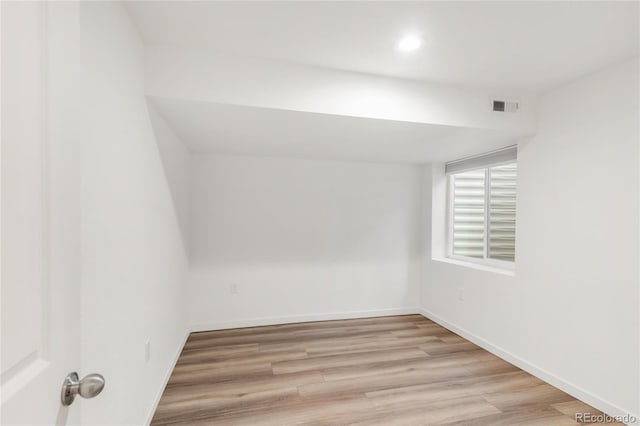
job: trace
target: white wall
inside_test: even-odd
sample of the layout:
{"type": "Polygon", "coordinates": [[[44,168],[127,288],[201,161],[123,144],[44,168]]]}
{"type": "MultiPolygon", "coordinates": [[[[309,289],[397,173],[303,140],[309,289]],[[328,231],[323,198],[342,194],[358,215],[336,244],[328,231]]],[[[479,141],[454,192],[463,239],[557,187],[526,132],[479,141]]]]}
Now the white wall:
{"type": "Polygon", "coordinates": [[[312,160],[202,155],[194,156],[192,167],[191,220],[191,269],[189,307],[192,324],[201,329],[351,316],[415,312],[418,304],[420,175],[418,166],[312,160]],[[237,285],[238,294],[230,294],[231,284],[237,285]]]}
{"type": "Polygon", "coordinates": [[[433,236],[435,247],[426,257],[421,295],[423,309],[427,315],[450,326],[578,397],[612,414],[626,413],[639,414],[638,363],[639,357],[638,296],[638,168],[638,60],[612,67],[549,92],[540,99],[539,130],[537,136],[520,144],[518,166],[517,258],[515,276],[508,276],[432,260],[431,255],[438,256],[444,226],[441,166],[425,170],[426,197],[429,201],[433,189],[433,214],[433,227],[426,237],[433,236]]]}
{"type": "Polygon", "coordinates": [[[190,164],[191,154],[189,150],[168,125],[160,113],[149,103],[147,103],[151,121],[167,181],[170,189],[174,207],[179,223],[185,249],[188,249],[189,221],[189,207],[190,203],[189,199],[190,183],[190,164]]]}
{"type": "Polygon", "coordinates": [[[151,124],[143,91],[143,47],[134,28],[120,3],[88,2],[81,5],[82,58],[87,78],[85,116],[77,123],[86,125],[81,157],[82,203],[82,302],[81,307],[82,373],[99,372],[106,377],[106,388],[99,397],[90,401],[79,401],[82,411],[82,424],[139,425],[146,421],[165,378],[184,339],[187,325],[184,283],[187,267],[187,258],[181,239],[179,224],[151,124]],[[145,341],[151,342],[151,359],[145,362],[145,341]]]}

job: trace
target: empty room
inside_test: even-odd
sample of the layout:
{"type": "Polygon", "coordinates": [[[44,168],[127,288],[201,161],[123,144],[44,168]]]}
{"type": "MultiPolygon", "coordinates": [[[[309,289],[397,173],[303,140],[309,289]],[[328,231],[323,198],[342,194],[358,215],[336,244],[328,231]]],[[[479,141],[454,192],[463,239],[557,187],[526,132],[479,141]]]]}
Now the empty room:
{"type": "Polygon", "coordinates": [[[0,424],[73,426],[282,425],[640,425],[640,1],[4,1],[0,3],[1,394],[0,424]]]}

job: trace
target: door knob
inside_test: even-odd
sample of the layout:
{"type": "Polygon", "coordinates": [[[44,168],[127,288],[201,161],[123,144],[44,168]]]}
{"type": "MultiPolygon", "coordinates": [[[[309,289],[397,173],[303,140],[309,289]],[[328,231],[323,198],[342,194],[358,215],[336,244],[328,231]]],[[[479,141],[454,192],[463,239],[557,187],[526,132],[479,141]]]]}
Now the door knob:
{"type": "Polygon", "coordinates": [[[103,376],[99,374],[89,374],[79,381],[79,375],[75,372],[71,372],[65,379],[62,386],[61,399],[63,406],[67,406],[72,404],[76,396],[79,395],[85,398],[92,398],[98,395],[103,389],[105,384],[105,380],[103,376]]]}

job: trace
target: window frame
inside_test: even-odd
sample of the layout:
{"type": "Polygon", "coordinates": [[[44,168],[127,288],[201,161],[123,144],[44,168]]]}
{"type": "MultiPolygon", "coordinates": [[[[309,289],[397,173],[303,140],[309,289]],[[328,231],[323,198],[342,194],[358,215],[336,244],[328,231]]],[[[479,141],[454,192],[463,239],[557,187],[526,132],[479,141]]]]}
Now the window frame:
{"type": "MultiPolygon", "coordinates": [[[[453,254],[453,231],[454,209],[453,180],[456,174],[465,173],[462,171],[445,175],[447,182],[447,209],[446,213],[447,223],[447,245],[445,253],[447,258],[458,261],[487,266],[508,271],[515,271],[515,259],[513,262],[496,259],[492,259],[488,257],[489,246],[488,241],[489,236],[490,214],[489,202],[490,192],[489,188],[491,168],[503,165],[518,163],[517,159],[513,160],[507,160],[493,163],[469,170],[484,170],[484,229],[484,234],[483,245],[484,251],[482,259],[474,257],[453,254]]],[[[517,215],[516,217],[516,227],[517,225],[517,215]]]]}

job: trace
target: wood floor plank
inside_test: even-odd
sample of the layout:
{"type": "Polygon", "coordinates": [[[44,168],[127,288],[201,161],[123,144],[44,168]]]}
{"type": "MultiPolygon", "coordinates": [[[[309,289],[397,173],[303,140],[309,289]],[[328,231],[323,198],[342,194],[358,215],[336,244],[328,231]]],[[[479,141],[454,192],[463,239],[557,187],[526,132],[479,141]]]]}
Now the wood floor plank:
{"type": "Polygon", "coordinates": [[[427,369],[372,376],[361,377],[332,381],[328,381],[300,386],[299,391],[301,395],[324,395],[366,392],[422,384],[442,382],[472,374],[495,374],[518,370],[513,366],[507,363],[495,361],[488,361],[468,365],[427,369]]]}
{"type": "Polygon", "coordinates": [[[211,368],[218,368],[231,367],[246,364],[250,364],[279,361],[304,359],[308,357],[306,351],[302,350],[282,350],[277,352],[269,352],[267,353],[261,352],[253,354],[246,354],[231,356],[221,356],[218,354],[209,354],[205,352],[199,351],[195,353],[192,351],[186,352],[181,355],[176,365],[178,366],[189,365],[202,365],[207,364],[211,368]]]}
{"type": "Polygon", "coordinates": [[[449,426],[546,426],[575,426],[578,424],[570,417],[563,415],[553,408],[549,406],[540,406],[536,407],[514,411],[509,411],[491,415],[478,417],[473,419],[467,419],[460,421],[445,423],[449,426]]]}
{"type": "Polygon", "coordinates": [[[476,397],[474,398],[463,398],[451,399],[440,401],[434,401],[424,404],[414,404],[410,407],[406,406],[401,410],[376,408],[374,412],[369,414],[369,418],[356,421],[351,424],[360,426],[371,425],[435,425],[444,424],[457,421],[465,421],[479,417],[500,413],[500,411],[490,404],[481,398],[476,397]]]}
{"type": "Polygon", "coordinates": [[[267,362],[261,362],[257,363],[243,364],[232,366],[228,366],[220,368],[214,368],[209,364],[184,364],[176,366],[168,382],[168,386],[178,385],[182,384],[189,385],[204,383],[217,383],[234,380],[239,380],[247,377],[268,376],[273,375],[272,370],[271,363],[267,362]]]}
{"type": "MultiPolygon", "coordinates": [[[[581,401],[573,399],[566,402],[556,403],[550,405],[560,412],[574,419],[576,419],[577,414],[590,414],[596,416],[604,415],[601,411],[596,409],[581,401]]],[[[603,422],[598,425],[606,424],[603,422]]]]}
{"type": "Polygon", "coordinates": [[[209,340],[194,340],[189,337],[183,349],[183,353],[187,353],[192,351],[196,351],[200,349],[207,350],[209,353],[229,356],[238,354],[255,353],[258,349],[259,344],[255,343],[221,346],[223,345],[212,345],[209,340]]]}
{"type": "Polygon", "coordinates": [[[460,336],[458,335],[446,335],[448,336],[444,336],[440,337],[440,340],[446,343],[454,343],[465,342],[466,340],[460,336]]]}
{"type": "Polygon", "coordinates": [[[154,424],[170,424],[174,423],[181,424],[198,420],[227,417],[237,413],[245,413],[247,407],[252,407],[252,411],[272,407],[283,401],[298,397],[297,387],[284,387],[265,391],[236,395],[204,394],[190,398],[177,401],[165,401],[157,410],[154,417],[154,424]]]}
{"type": "Polygon", "coordinates": [[[357,365],[363,363],[367,363],[389,361],[401,361],[409,359],[424,358],[428,356],[424,351],[416,348],[411,348],[407,349],[396,349],[335,355],[321,356],[297,360],[276,362],[272,364],[274,374],[279,374],[335,367],[357,365]]]}
{"type": "Polygon", "coordinates": [[[217,383],[213,389],[209,383],[201,384],[195,384],[167,387],[163,394],[164,402],[168,403],[181,402],[185,400],[202,398],[243,396],[247,394],[287,388],[297,387],[322,382],[323,378],[319,372],[309,371],[265,377],[263,376],[251,376],[241,379],[217,383]]]}
{"type": "Polygon", "coordinates": [[[239,416],[234,419],[225,418],[225,424],[238,425],[262,425],[266,426],[283,425],[343,425],[350,424],[355,416],[364,416],[372,412],[373,408],[368,398],[361,394],[354,394],[349,396],[322,398],[308,398],[300,397],[280,406],[275,406],[265,410],[255,411],[249,416],[239,416]]]}
{"type": "Polygon", "coordinates": [[[429,343],[439,340],[434,336],[406,337],[400,337],[393,336],[383,339],[352,340],[341,344],[308,344],[306,350],[310,357],[367,352],[382,351],[393,349],[409,348],[413,348],[420,345],[429,343]]]}
{"type": "Polygon", "coordinates": [[[331,351],[332,348],[371,344],[383,345],[390,342],[397,341],[397,337],[391,335],[387,333],[382,334],[380,333],[370,332],[365,334],[329,337],[328,338],[300,340],[296,342],[289,342],[261,343],[258,348],[259,352],[275,352],[285,350],[306,350],[309,354],[316,353],[320,353],[324,351],[331,351]]]}
{"type": "Polygon", "coordinates": [[[467,364],[473,364],[483,360],[468,353],[455,353],[455,354],[444,356],[431,356],[413,359],[400,363],[396,361],[392,361],[373,363],[362,363],[358,365],[352,366],[330,368],[321,370],[325,380],[329,381],[370,376],[390,374],[442,367],[460,366],[467,364]]]}
{"type": "Polygon", "coordinates": [[[290,324],[192,333],[187,341],[154,415],[152,425],[364,425],[528,425],[553,426],[576,425],[575,414],[581,412],[600,412],[534,377],[420,315],[400,316],[290,324]]]}
{"type": "Polygon", "coordinates": [[[422,344],[418,346],[420,349],[425,351],[428,355],[446,354],[458,352],[463,352],[472,351],[480,348],[476,345],[467,341],[451,343],[447,343],[441,340],[422,344]]]}
{"type": "Polygon", "coordinates": [[[388,331],[414,329],[422,325],[409,321],[397,321],[387,323],[381,322],[377,324],[366,324],[354,326],[349,326],[313,328],[309,328],[291,331],[285,330],[271,330],[253,334],[228,335],[218,336],[209,333],[207,337],[197,338],[193,340],[207,340],[214,345],[229,345],[259,343],[278,343],[308,341],[315,339],[322,339],[338,337],[357,336],[369,334],[377,334],[381,332],[388,331]]]}
{"type": "Polygon", "coordinates": [[[539,380],[522,371],[517,371],[485,376],[474,376],[430,384],[417,385],[365,393],[378,408],[384,407],[388,409],[391,407],[401,410],[406,406],[433,401],[478,396],[493,392],[511,392],[515,390],[524,389],[539,385],[539,380]]]}
{"type": "Polygon", "coordinates": [[[487,401],[494,405],[503,411],[512,410],[519,410],[529,406],[549,405],[561,402],[567,402],[573,400],[571,396],[548,384],[544,383],[527,389],[505,392],[504,391],[492,393],[487,393],[484,397],[487,401]]]}

